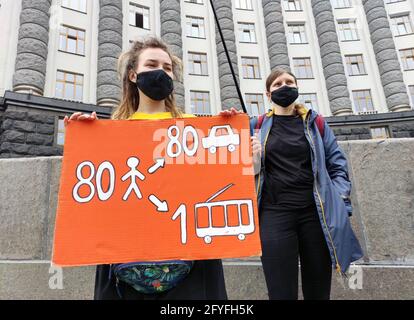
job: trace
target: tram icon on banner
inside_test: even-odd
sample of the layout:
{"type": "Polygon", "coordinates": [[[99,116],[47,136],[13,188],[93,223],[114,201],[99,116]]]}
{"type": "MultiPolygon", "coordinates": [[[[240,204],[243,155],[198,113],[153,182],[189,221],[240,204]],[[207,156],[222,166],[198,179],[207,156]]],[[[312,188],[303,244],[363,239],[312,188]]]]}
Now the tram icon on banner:
{"type": "Polygon", "coordinates": [[[203,203],[196,204],[195,207],[196,234],[199,238],[203,238],[205,243],[209,245],[212,241],[212,237],[219,236],[237,236],[241,242],[245,239],[247,234],[251,234],[255,231],[253,204],[252,200],[230,200],[210,202],[234,185],[230,184],[218,192],[203,203]],[[218,223],[219,218],[221,223],[218,223]]]}

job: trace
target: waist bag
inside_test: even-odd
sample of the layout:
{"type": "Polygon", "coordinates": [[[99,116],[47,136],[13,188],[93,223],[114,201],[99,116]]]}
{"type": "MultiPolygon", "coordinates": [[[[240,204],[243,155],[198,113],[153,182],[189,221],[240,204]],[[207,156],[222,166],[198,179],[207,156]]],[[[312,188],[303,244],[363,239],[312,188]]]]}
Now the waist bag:
{"type": "Polygon", "coordinates": [[[162,293],[170,290],[177,286],[181,281],[185,279],[192,269],[195,261],[182,261],[179,260],[175,261],[147,262],[138,262],[115,264],[111,265],[110,271],[116,278],[116,285],[119,296],[121,295],[118,287],[119,281],[126,283],[137,291],[141,293],[147,294],[162,293]]]}

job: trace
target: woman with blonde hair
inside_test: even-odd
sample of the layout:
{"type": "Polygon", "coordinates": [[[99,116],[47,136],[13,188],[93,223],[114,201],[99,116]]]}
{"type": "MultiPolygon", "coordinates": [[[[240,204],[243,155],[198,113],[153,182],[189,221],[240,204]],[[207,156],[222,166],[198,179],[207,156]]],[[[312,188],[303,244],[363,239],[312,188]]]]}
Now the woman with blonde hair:
{"type": "MultiPolygon", "coordinates": [[[[190,261],[175,261],[147,263],[142,262],[113,265],[97,265],[95,288],[95,299],[173,299],[222,300],[227,299],[222,264],[221,260],[190,261]]],[[[120,104],[113,113],[112,119],[123,120],[139,120],[195,117],[192,115],[183,113],[176,104],[173,89],[173,79],[181,79],[181,61],[171,53],[166,44],[160,39],[152,37],[142,42],[134,42],[130,50],[122,55],[119,60],[119,71],[122,81],[122,99],[120,104]]],[[[97,120],[96,111],[90,115],[75,113],[69,118],[65,116],[65,125],[76,120],[97,120]]]]}

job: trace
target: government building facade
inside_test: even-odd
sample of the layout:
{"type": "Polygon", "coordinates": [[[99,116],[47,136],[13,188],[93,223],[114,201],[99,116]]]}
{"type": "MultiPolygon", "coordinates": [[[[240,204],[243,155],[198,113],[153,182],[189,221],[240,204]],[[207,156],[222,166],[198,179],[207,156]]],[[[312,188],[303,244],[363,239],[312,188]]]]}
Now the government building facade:
{"type": "MultiPolygon", "coordinates": [[[[128,50],[132,42],[154,34],[161,37],[182,60],[184,67],[183,79],[174,83],[178,102],[185,112],[205,116],[214,115],[233,106],[240,109],[240,103],[210,2],[205,0],[0,0],[0,23],[2,31],[0,40],[0,158],[61,155],[64,143],[63,117],[77,111],[88,112],[97,111],[99,118],[109,118],[113,109],[119,102],[121,88],[117,73],[117,60],[121,52],[128,50]]],[[[325,116],[339,140],[399,138],[414,137],[414,0],[221,0],[213,2],[248,113],[253,116],[266,112],[271,106],[265,94],[265,80],[273,68],[282,67],[292,71],[298,79],[301,102],[325,116]]]]}

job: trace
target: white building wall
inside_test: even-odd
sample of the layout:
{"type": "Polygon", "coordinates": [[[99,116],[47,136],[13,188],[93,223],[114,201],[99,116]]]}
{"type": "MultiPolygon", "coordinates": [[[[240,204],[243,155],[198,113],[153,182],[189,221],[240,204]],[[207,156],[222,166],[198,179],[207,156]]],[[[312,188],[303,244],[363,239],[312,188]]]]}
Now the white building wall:
{"type": "Polygon", "coordinates": [[[98,44],[98,40],[97,36],[98,32],[99,10],[99,1],[88,1],[87,11],[84,13],[61,7],[62,0],[53,0],[52,3],[51,21],[49,35],[49,52],[47,62],[46,84],[44,96],[49,97],[55,97],[56,77],[57,70],[65,71],[84,75],[83,98],[81,102],[95,104],[96,100],[98,44]],[[61,24],[75,28],[85,30],[85,55],[83,56],[61,51],[59,49],[59,32],[61,24]]]}
{"type": "MultiPolygon", "coordinates": [[[[44,96],[55,97],[56,75],[57,69],[84,75],[83,103],[96,104],[98,41],[99,0],[89,0],[86,14],[60,7],[62,0],[52,0],[49,48],[44,96]],[[59,27],[62,24],[86,30],[85,56],[81,56],[59,51],[59,27]]],[[[190,90],[206,91],[210,93],[211,113],[215,114],[221,110],[220,85],[218,75],[219,66],[217,60],[215,23],[213,13],[207,0],[201,5],[191,3],[181,0],[181,15],[183,38],[184,81],[186,105],[186,112],[190,112],[190,90]],[[196,76],[188,74],[188,51],[207,53],[208,76],[196,76]],[[205,18],[206,40],[186,37],[186,19],[187,15],[205,18]]],[[[269,61],[261,1],[253,1],[253,11],[236,9],[233,1],[233,14],[238,56],[239,73],[243,98],[246,93],[254,93],[263,94],[265,107],[269,108],[269,102],[265,95],[265,80],[271,70],[269,61]],[[241,56],[259,57],[261,79],[243,79],[241,56]],[[241,43],[238,29],[238,22],[254,23],[257,43],[241,43]]],[[[335,20],[355,18],[357,22],[360,41],[346,42],[339,41],[352,101],[352,90],[371,89],[374,107],[380,112],[388,112],[387,106],[373,49],[364,10],[360,0],[352,0],[353,7],[348,9],[333,9],[335,20]],[[362,54],[367,74],[363,76],[348,76],[344,56],[349,54],[362,54]]],[[[300,93],[316,93],[319,111],[326,116],[331,115],[311,5],[310,1],[302,1],[303,12],[283,12],[286,31],[290,22],[305,22],[308,44],[288,44],[288,48],[291,65],[293,57],[311,57],[314,79],[299,80],[300,93]]],[[[5,90],[12,90],[12,80],[14,72],[18,38],[19,20],[22,1],[0,0],[0,23],[2,30],[0,34],[0,78],[0,95],[4,95],[5,90]]],[[[160,35],[160,7],[159,0],[124,0],[123,50],[128,50],[131,40],[137,40],[147,35],[160,35]],[[150,9],[150,30],[144,30],[129,25],[129,2],[137,3],[150,9]]],[[[409,13],[411,21],[414,27],[414,1],[409,0],[385,5],[390,17],[399,13],[409,13]]],[[[397,50],[414,47],[414,34],[394,38],[397,50]]],[[[406,86],[414,86],[414,70],[402,72],[406,86]]]]}
{"type": "Polygon", "coordinates": [[[13,86],[12,83],[15,66],[15,61],[17,53],[17,49],[19,25],[19,18],[21,10],[21,1],[4,0],[0,0],[0,52],[0,96],[3,96],[6,90],[12,90],[13,86]]]}

